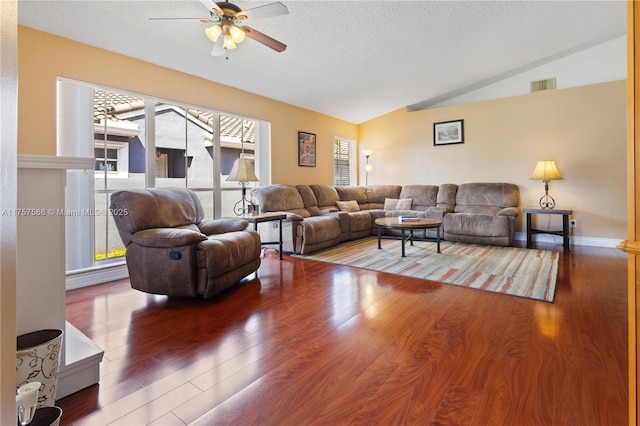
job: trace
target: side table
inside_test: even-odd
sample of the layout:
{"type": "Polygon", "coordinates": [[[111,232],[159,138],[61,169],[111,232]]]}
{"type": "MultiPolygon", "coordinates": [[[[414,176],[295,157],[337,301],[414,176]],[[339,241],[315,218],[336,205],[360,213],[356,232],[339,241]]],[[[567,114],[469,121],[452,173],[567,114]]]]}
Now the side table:
{"type": "Polygon", "coordinates": [[[570,251],[570,243],[569,238],[570,234],[569,217],[572,213],[572,209],[553,209],[531,208],[524,208],[523,210],[526,215],[526,224],[527,242],[526,244],[527,248],[531,248],[532,238],[532,234],[548,234],[563,236],[563,247],[565,251],[570,251]],[[555,215],[562,215],[562,231],[543,230],[533,229],[531,222],[531,214],[542,215],[540,214],[555,215]]]}
{"type": "Polygon", "coordinates": [[[279,221],[279,241],[261,242],[261,246],[278,244],[279,260],[283,260],[283,245],[282,222],[286,218],[286,214],[276,213],[265,213],[261,214],[245,214],[237,216],[230,216],[225,218],[232,218],[243,219],[253,224],[254,230],[258,232],[258,224],[267,222],[279,221]]]}

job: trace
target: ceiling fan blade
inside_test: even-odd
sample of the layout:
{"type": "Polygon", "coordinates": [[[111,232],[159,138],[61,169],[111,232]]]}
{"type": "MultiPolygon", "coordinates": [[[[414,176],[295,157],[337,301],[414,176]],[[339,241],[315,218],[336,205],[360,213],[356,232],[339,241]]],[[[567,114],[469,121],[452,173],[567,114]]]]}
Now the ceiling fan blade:
{"type": "Polygon", "coordinates": [[[224,42],[224,36],[220,36],[216,42],[214,44],[211,54],[213,56],[223,56],[225,55],[224,42]]]}
{"type": "Polygon", "coordinates": [[[198,0],[208,9],[206,10],[212,11],[219,16],[222,16],[224,12],[222,10],[214,1],[210,0],[198,0]]]}
{"type": "Polygon", "coordinates": [[[243,26],[239,28],[241,28],[245,33],[248,37],[278,52],[284,51],[288,47],[285,44],[271,37],[248,26],[243,26]]]}
{"type": "Polygon", "coordinates": [[[245,19],[249,18],[253,20],[257,19],[261,19],[284,15],[289,14],[288,9],[282,2],[278,2],[268,4],[245,10],[241,11],[236,14],[236,18],[241,19],[245,19]]]}
{"type": "Polygon", "coordinates": [[[198,22],[207,23],[216,22],[208,18],[149,18],[149,22],[154,23],[165,24],[189,22],[198,22]]]}

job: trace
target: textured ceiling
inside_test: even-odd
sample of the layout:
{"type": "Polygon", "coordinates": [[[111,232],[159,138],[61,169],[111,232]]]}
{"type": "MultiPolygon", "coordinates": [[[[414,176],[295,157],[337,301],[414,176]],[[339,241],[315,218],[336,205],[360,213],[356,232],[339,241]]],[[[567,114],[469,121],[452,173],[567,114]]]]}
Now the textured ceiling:
{"type": "MultiPolygon", "coordinates": [[[[446,98],[448,93],[460,94],[460,90],[500,75],[589,47],[625,34],[625,1],[443,1],[358,1],[282,0],[289,10],[289,15],[247,22],[253,27],[287,44],[286,52],[278,53],[248,38],[225,58],[210,56],[212,45],[204,33],[205,24],[197,22],[158,25],[147,21],[152,17],[209,17],[201,1],[42,1],[20,0],[18,4],[18,22],[24,25],[207,79],[353,122],[359,123],[405,106],[446,98]]],[[[268,3],[261,1],[234,1],[244,10],[268,3]]]]}

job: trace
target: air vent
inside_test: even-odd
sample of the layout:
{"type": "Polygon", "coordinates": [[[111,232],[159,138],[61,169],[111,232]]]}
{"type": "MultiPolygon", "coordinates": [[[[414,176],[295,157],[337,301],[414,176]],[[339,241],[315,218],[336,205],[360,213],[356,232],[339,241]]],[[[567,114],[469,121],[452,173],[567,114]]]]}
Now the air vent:
{"type": "Polygon", "coordinates": [[[550,78],[548,79],[536,81],[531,82],[531,92],[534,92],[555,89],[556,87],[556,78],[550,78]]]}

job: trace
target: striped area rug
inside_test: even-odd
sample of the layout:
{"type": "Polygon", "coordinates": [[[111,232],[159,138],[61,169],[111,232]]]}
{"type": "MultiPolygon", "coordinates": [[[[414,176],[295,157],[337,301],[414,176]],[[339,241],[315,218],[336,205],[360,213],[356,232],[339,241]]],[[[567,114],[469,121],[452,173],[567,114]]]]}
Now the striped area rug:
{"type": "Polygon", "coordinates": [[[377,238],[371,237],[342,243],[335,247],[299,257],[417,278],[549,302],[553,302],[558,268],[558,252],[510,247],[489,246],[441,241],[441,254],[436,253],[436,243],[424,241],[416,241],[413,246],[406,244],[406,258],[401,257],[400,240],[382,239],[382,249],[377,249],[377,238]]]}

